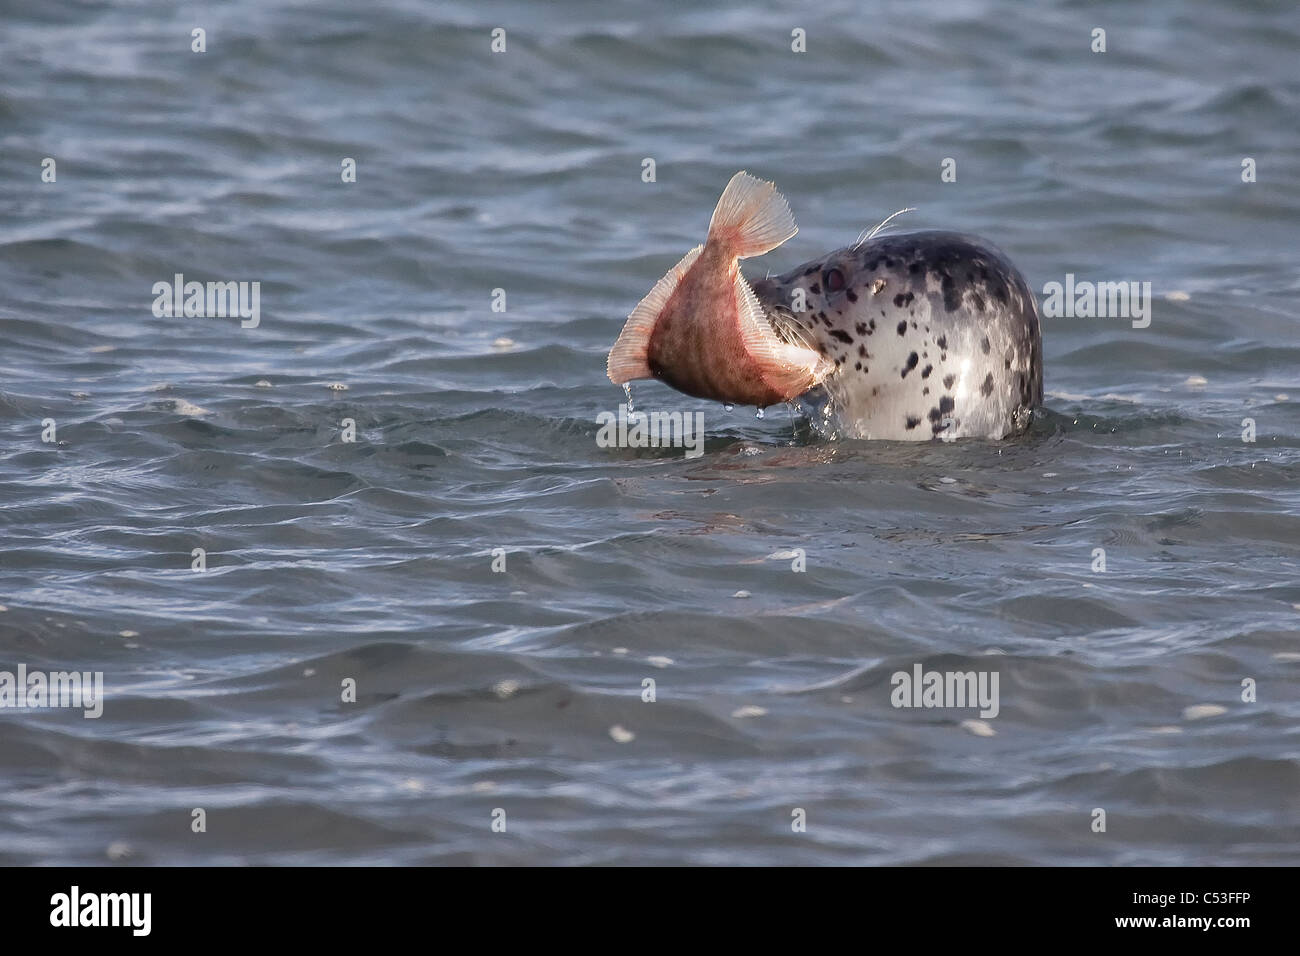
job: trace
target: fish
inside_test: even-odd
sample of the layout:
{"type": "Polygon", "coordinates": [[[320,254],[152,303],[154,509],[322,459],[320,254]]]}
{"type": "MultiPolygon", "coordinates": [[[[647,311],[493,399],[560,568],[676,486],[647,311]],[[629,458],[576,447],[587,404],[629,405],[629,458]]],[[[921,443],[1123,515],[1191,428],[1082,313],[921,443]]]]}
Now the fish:
{"type": "Polygon", "coordinates": [[[786,200],[773,183],[740,171],[729,180],[712,215],[705,243],[690,250],[633,309],[607,358],[607,377],[618,386],[640,379],[656,379],[689,396],[763,408],[790,400],[819,385],[835,368],[835,363],[805,338],[797,326],[788,325],[786,334],[780,335],[739,268],[739,259],[755,257],[775,249],[796,234],[797,226],[786,200]]]}

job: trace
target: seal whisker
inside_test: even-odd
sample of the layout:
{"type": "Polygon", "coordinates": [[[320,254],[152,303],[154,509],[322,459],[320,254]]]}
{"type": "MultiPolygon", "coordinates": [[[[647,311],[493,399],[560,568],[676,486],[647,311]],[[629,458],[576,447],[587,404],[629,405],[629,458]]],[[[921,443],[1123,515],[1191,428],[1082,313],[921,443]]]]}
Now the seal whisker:
{"type": "Polygon", "coordinates": [[[912,211],[916,211],[916,207],[905,207],[892,214],[875,226],[869,233],[865,230],[860,234],[852,249],[856,250],[865,242],[873,237],[886,225],[892,220],[901,214],[912,211]]]}
{"type": "Polygon", "coordinates": [[[773,329],[782,340],[788,343],[800,345],[813,351],[819,351],[818,347],[809,331],[795,319],[794,314],[780,307],[771,307],[768,311],[767,318],[773,329]]]}

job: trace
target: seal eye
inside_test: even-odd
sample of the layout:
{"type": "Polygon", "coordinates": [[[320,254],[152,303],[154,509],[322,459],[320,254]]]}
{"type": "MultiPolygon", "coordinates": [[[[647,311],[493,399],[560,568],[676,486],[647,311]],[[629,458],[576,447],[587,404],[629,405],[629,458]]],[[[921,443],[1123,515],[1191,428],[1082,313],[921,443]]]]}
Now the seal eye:
{"type": "Polygon", "coordinates": [[[829,293],[841,291],[845,285],[844,274],[837,268],[833,268],[823,272],[823,282],[825,290],[829,293]]]}

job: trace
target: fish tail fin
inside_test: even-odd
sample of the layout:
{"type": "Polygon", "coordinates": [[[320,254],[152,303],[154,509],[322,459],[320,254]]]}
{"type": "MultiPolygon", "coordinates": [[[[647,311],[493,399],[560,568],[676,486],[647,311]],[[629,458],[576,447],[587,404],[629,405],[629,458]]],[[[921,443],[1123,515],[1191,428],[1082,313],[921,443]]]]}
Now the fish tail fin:
{"type": "Polygon", "coordinates": [[[648,352],[651,335],[666,304],[702,251],[703,246],[696,246],[659,280],[649,293],[642,299],[630,314],[607,359],[607,375],[614,384],[622,385],[635,379],[653,378],[648,362],[648,352]]]}
{"type": "Polygon", "coordinates": [[[738,258],[757,256],[777,247],[798,231],[787,202],[772,182],[764,181],[742,171],[731,178],[719,200],[710,222],[709,242],[717,241],[738,258]]]}

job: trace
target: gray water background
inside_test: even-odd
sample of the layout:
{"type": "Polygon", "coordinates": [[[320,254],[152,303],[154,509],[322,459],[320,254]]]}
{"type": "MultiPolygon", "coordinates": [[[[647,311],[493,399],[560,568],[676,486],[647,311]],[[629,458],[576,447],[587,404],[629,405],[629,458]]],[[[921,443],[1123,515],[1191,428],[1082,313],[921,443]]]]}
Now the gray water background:
{"type": "Polygon", "coordinates": [[[829,863],[1202,864],[1300,862],[1300,341],[1297,266],[1300,16],[1292,2],[671,4],[667,3],[0,3],[0,669],[103,670],[107,700],[97,721],[72,710],[0,711],[0,863],[829,863]],[[604,356],[632,305],[703,233],[720,188],[738,168],[778,182],[802,230],[747,271],[777,273],[840,246],[903,205],[919,207],[891,227],[965,229],[1001,246],[1036,288],[1065,278],[1151,281],[1155,312],[1147,330],[1113,319],[1045,320],[1047,412],[1024,439],[907,445],[824,441],[776,407],[762,420],[640,383],[638,408],[703,412],[706,453],[598,448],[596,416],[624,398],[604,377],[604,356]],[[999,673],[1001,713],[893,708],[890,675],[922,667],[999,673]],[[153,283],[186,279],[261,281],[261,321],[153,316],[153,283]],[[190,52],[192,28],[206,28],[207,52],[190,52]],[[1107,52],[1091,53],[1093,28],[1107,29],[1107,52]],[[957,182],[940,182],[943,158],[957,160],[957,182]],[[342,158],[357,160],[357,182],[341,182],[342,158]],[[792,29],[807,31],[807,53],[790,51],[792,29]]]}

